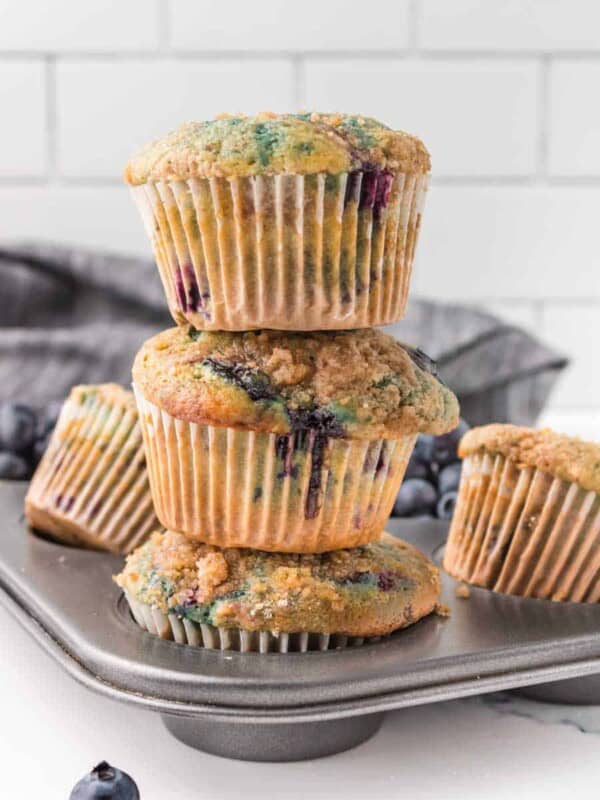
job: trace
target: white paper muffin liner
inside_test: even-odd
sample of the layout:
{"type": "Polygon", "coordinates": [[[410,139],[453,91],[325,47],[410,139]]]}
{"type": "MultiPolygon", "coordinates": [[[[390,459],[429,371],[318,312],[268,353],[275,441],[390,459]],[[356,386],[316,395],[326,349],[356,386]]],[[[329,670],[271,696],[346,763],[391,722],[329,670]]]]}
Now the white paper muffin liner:
{"type": "Polygon", "coordinates": [[[91,391],[82,402],[77,388],[65,402],[48,447],[32,479],[25,501],[26,515],[31,525],[65,542],[81,544],[127,554],[144,541],[151,532],[161,527],[153,509],[141,433],[135,406],[129,393],[113,396],[91,391]],[[129,402],[123,401],[129,394],[129,402]]]}
{"type": "Polygon", "coordinates": [[[445,569],[456,578],[503,593],[561,601],[594,602],[600,601],[600,495],[531,467],[520,467],[512,460],[501,455],[475,454],[464,460],[458,499],[443,560],[445,569]]]}
{"type": "Polygon", "coordinates": [[[265,653],[271,652],[286,653],[302,653],[310,651],[322,651],[361,646],[365,643],[379,642],[383,637],[355,637],[338,634],[326,634],[302,632],[288,633],[265,630],[255,631],[218,627],[181,618],[174,613],[165,614],[158,609],[138,601],[126,592],[125,596],[134,619],[141,628],[156,636],[182,644],[214,650],[265,653]]]}
{"type": "Polygon", "coordinates": [[[190,423],[172,417],[150,402],[134,386],[145,444],[151,490],[157,515],[166,528],[220,547],[241,547],[280,552],[320,552],[363,545],[378,538],[385,527],[416,438],[414,434],[397,440],[366,441],[330,438],[325,441],[312,431],[286,436],[190,423]]]}
{"type": "Polygon", "coordinates": [[[349,329],[389,324],[404,316],[415,250],[428,183],[427,174],[390,174],[381,170],[369,172],[358,171],[339,174],[286,175],[158,181],[131,188],[150,238],[170,309],[177,323],[189,322],[197,329],[224,330],[246,330],[256,328],[299,330],[349,329]]]}

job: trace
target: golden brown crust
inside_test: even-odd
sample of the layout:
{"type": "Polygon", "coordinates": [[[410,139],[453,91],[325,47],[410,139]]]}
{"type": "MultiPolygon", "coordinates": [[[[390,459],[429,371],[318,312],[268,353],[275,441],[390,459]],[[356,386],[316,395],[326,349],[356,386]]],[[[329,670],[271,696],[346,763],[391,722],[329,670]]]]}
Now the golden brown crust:
{"type": "Polygon", "coordinates": [[[145,398],[176,418],[190,422],[282,434],[326,424],[331,435],[360,439],[394,438],[417,432],[442,433],[455,427],[458,421],[458,404],[452,392],[427,371],[419,367],[400,343],[379,331],[368,329],[358,331],[297,333],[266,331],[240,333],[196,332],[173,327],[146,341],[136,357],[133,369],[134,382],[145,398]]]}
{"type": "Polygon", "coordinates": [[[129,161],[124,173],[125,181],[132,185],[158,181],[216,177],[243,177],[262,174],[306,174],[321,173],[336,174],[356,170],[384,170],[391,173],[403,172],[424,174],[430,170],[429,153],[418,138],[402,131],[394,131],[376,120],[359,115],[309,113],[279,115],[266,112],[253,117],[224,115],[212,121],[186,123],[166,136],[149,144],[129,161]]]}
{"type": "Polygon", "coordinates": [[[233,549],[222,550],[190,541],[180,534],[168,531],[164,534],[154,534],[148,542],[128,557],[125,569],[115,579],[120,586],[137,600],[160,610],[221,627],[289,632],[339,633],[352,636],[379,636],[412,623],[436,609],[440,592],[439,572],[427,558],[412,546],[385,533],[379,541],[365,547],[317,555],[297,555],[233,549]]]}
{"type": "Polygon", "coordinates": [[[600,492],[600,444],[585,441],[546,429],[533,429],[511,425],[494,424],[471,429],[462,439],[459,448],[459,456],[463,458],[481,451],[500,454],[514,461],[518,467],[533,467],[563,480],[574,483],[588,491],[600,492]]]}

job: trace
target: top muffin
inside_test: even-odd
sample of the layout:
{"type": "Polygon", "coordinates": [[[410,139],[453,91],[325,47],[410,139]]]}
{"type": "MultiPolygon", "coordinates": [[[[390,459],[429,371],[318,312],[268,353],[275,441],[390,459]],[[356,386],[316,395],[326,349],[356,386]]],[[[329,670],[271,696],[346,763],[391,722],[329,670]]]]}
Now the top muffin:
{"type": "Polygon", "coordinates": [[[250,117],[225,115],[210,121],[186,123],[168,135],[149,144],[130,160],[126,167],[124,176],[127,183],[137,185],[148,182],[206,177],[239,177],[282,173],[297,174],[328,173],[333,175],[349,171],[383,169],[391,173],[403,172],[424,174],[430,170],[430,158],[425,146],[418,138],[402,131],[395,131],[375,119],[359,115],[311,113],[291,114],[265,113],[250,117]]]}
{"type": "Polygon", "coordinates": [[[512,460],[520,467],[530,467],[538,469],[562,480],[574,483],[588,491],[600,492],[600,444],[588,442],[546,429],[535,429],[505,424],[493,424],[471,429],[461,440],[459,448],[459,456],[463,458],[479,452],[487,452],[502,455],[512,460]]]}
{"type": "Polygon", "coordinates": [[[284,434],[300,429],[319,428],[334,436],[359,439],[396,438],[420,431],[439,434],[455,427],[458,421],[458,403],[452,392],[435,378],[435,365],[422,354],[404,346],[391,337],[373,329],[343,332],[297,334],[277,331],[234,333],[197,331],[191,328],[167,329],[146,342],[137,355],[133,369],[133,379],[145,397],[174,417],[191,422],[284,434]]]}

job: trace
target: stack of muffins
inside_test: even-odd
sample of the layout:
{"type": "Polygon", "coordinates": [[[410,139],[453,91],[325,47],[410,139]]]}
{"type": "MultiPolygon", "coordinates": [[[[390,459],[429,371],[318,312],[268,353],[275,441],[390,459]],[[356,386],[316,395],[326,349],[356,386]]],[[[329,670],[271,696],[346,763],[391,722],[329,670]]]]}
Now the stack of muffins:
{"type": "Polygon", "coordinates": [[[149,234],[169,305],[177,325],[144,343],[132,371],[154,509],[165,531],[156,532],[130,556],[117,582],[123,587],[136,621],[149,632],[184,643],[224,649],[298,651],[358,644],[412,623],[435,609],[440,595],[438,571],[420,552],[383,532],[418,432],[441,434],[458,424],[456,397],[436,378],[434,365],[423,353],[404,346],[374,328],[398,320],[404,313],[430,163],[420,140],[365,117],[320,114],[262,115],[250,118],[238,116],[185,125],[132,158],[125,172],[149,234]]]}
{"type": "MultiPolygon", "coordinates": [[[[147,227],[175,326],[144,343],[133,367],[134,395],[115,385],[74,387],[26,496],[26,513],[30,523],[64,541],[130,554],[118,581],[141,628],[185,644],[221,649],[292,652],[360,644],[411,624],[437,608],[440,584],[436,568],[417,550],[383,532],[418,432],[442,434],[458,423],[457,398],[437,379],[431,359],[374,329],[403,317],[429,168],[429,157],[420,140],[364,117],[319,114],[263,115],[188,124],[138,154],[125,172],[147,227]]],[[[525,597],[595,602],[600,598],[600,446],[550,432],[493,424],[467,432],[458,451],[465,462],[444,560],[446,570],[461,581],[525,597]]]]}

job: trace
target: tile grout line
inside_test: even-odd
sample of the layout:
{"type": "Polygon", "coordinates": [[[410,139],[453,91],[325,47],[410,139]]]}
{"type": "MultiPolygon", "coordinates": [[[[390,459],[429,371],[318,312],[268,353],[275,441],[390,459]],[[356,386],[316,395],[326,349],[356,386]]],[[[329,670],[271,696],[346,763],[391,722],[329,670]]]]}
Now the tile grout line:
{"type": "MultiPolygon", "coordinates": [[[[242,50],[176,49],[169,44],[166,48],[161,47],[132,49],[68,50],[60,51],[41,48],[37,50],[4,50],[0,52],[0,61],[53,57],[65,60],[94,60],[111,61],[150,60],[166,57],[183,60],[196,59],[200,61],[223,60],[271,60],[295,57],[306,59],[310,58],[331,61],[352,59],[358,61],[369,60],[380,61],[394,59],[404,61],[412,59],[423,62],[450,61],[528,62],[538,62],[542,59],[557,61],[563,60],[579,60],[598,63],[600,59],[600,51],[563,51],[551,54],[545,51],[495,51],[491,50],[433,51],[411,46],[376,50],[349,50],[271,49],[242,50]]],[[[168,6],[161,6],[161,18],[167,19],[166,27],[170,28],[171,16],[163,16],[168,6]]],[[[415,34],[410,30],[409,37],[415,34]]]]}
{"type": "Polygon", "coordinates": [[[170,54],[170,46],[172,29],[171,25],[172,11],[170,0],[155,0],[157,4],[157,19],[159,27],[157,41],[158,43],[156,55],[161,55],[170,54]]]}
{"type": "Polygon", "coordinates": [[[407,35],[408,49],[409,53],[416,55],[419,50],[419,24],[420,20],[419,13],[419,0],[409,0],[408,11],[408,37],[407,35]]]}
{"type": "Polygon", "coordinates": [[[45,64],[44,79],[46,139],[45,137],[46,151],[46,174],[50,185],[56,177],[58,169],[58,142],[57,119],[57,91],[56,68],[56,56],[45,56],[45,64]]]}
{"type": "Polygon", "coordinates": [[[548,179],[549,147],[549,143],[551,134],[550,125],[550,95],[551,73],[552,65],[550,57],[546,56],[540,60],[539,68],[538,109],[538,129],[536,161],[536,173],[539,179],[548,179]]]}

